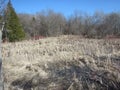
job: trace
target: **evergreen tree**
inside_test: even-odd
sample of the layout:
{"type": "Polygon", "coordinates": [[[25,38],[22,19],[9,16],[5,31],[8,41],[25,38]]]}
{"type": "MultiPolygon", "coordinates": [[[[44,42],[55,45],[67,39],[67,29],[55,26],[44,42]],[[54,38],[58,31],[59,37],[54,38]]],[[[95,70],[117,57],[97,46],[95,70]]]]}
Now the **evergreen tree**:
{"type": "Polygon", "coordinates": [[[6,27],[8,31],[8,34],[7,35],[10,42],[19,41],[24,39],[25,35],[24,31],[23,30],[22,25],[21,25],[18,17],[13,7],[12,6],[11,1],[9,0],[7,7],[6,16],[6,27]]]}

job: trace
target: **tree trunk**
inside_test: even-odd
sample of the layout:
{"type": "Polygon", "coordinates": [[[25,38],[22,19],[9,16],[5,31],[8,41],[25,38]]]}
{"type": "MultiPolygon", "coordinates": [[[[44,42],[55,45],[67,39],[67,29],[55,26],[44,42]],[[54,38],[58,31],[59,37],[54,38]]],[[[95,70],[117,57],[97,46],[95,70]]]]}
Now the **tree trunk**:
{"type": "Polygon", "coordinates": [[[3,90],[3,83],[2,70],[2,58],[1,51],[1,47],[2,35],[2,30],[0,30],[0,90],[3,90]]]}

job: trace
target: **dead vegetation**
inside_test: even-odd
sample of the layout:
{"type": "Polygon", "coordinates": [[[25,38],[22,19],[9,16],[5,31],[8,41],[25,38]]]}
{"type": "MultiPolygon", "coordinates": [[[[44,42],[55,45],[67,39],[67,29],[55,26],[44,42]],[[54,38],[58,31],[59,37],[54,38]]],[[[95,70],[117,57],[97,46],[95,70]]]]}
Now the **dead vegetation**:
{"type": "Polygon", "coordinates": [[[120,41],[119,39],[109,40],[108,39],[104,40],[100,39],[101,40],[93,39],[82,39],[78,36],[61,36],[59,37],[53,37],[32,41],[27,41],[12,43],[6,43],[2,45],[2,50],[4,74],[5,88],[5,90],[119,90],[120,88],[120,41]]]}

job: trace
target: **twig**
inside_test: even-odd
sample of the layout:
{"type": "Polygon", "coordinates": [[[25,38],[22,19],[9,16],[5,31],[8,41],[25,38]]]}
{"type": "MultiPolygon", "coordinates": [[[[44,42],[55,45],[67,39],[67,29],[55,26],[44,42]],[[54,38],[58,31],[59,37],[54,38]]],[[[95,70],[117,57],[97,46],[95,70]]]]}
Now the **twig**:
{"type": "Polygon", "coordinates": [[[74,83],[73,81],[67,90],[71,90],[72,87],[74,83]]]}

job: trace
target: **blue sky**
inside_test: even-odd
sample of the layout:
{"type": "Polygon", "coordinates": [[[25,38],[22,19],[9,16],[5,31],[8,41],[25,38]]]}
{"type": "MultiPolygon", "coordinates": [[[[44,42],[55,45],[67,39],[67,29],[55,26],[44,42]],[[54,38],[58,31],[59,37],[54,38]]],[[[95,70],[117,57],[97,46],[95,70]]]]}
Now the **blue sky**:
{"type": "Polygon", "coordinates": [[[92,14],[96,11],[102,11],[106,13],[108,13],[116,11],[116,12],[120,11],[120,0],[11,0],[14,8],[15,8],[16,12],[19,13],[25,13],[36,14],[34,13],[39,12],[43,10],[51,9],[55,11],[55,12],[59,12],[65,14],[63,15],[68,16],[70,15],[75,11],[79,11],[88,13],[92,14]]]}

